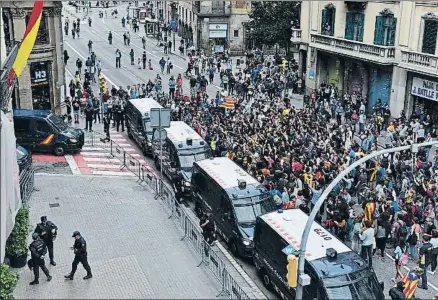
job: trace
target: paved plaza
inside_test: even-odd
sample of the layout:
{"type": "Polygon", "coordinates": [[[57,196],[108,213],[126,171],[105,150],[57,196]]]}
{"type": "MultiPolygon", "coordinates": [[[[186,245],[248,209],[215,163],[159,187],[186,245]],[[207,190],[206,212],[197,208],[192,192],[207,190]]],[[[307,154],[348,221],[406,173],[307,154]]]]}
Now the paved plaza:
{"type": "Polygon", "coordinates": [[[195,298],[212,299],[220,292],[220,286],[209,271],[197,266],[199,261],[190,247],[181,240],[181,234],[172,220],[168,218],[159,201],[155,200],[150,190],[137,184],[132,178],[37,174],[36,179],[36,188],[31,201],[29,242],[31,233],[42,215],[45,215],[59,227],[58,237],[55,243],[55,253],[56,267],[48,266],[54,280],[47,282],[43,273],[38,286],[28,286],[33,277],[33,273],[26,267],[19,271],[20,281],[13,295],[18,299],[99,299],[182,298],[191,299],[195,298]],[[93,279],[84,281],[85,271],[80,264],[74,281],[64,280],[63,276],[71,271],[71,263],[74,257],[71,247],[74,241],[71,235],[74,230],[80,231],[88,244],[88,259],[93,272],[93,279]]]}

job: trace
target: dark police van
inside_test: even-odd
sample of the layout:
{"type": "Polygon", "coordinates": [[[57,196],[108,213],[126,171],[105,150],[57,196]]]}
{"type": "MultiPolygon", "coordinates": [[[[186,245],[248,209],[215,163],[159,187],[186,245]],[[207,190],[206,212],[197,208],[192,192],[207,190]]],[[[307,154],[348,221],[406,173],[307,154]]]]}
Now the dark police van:
{"type": "Polygon", "coordinates": [[[134,140],[141,149],[144,155],[152,155],[152,139],[153,129],[150,125],[150,113],[151,109],[156,108],[163,108],[158,102],[151,98],[139,98],[137,99],[132,99],[127,102],[124,112],[125,114],[127,129],[127,133],[129,138],[134,140]]]}
{"type": "Polygon", "coordinates": [[[212,215],[215,222],[217,231],[229,245],[234,255],[245,257],[251,257],[253,250],[253,236],[257,216],[267,213],[276,209],[275,203],[266,188],[231,160],[226,157],[219,157],[200,161],[194,163],[192,178],[192,195],[196,205],[195,207],[198,217],[203,211],[212,215]]]}
{"type": "MultiPolygon", "coordinates": [[[[184,122],[180,121],[172,121],[169,128],[165,129],[167,136],[162,146],[163,148],[163,172],[172,182],[179,181],[181,185],[182,192],[186,195],[190,195],[192,170],[194,162],[203,160],[211,157],[211,150],[207,143],[203,139],[194,129],[184,122]]],[[[154,157],[155,164],[158,169],[160,168],[160,144],[159,141],[154,143],[154,157]]]]}
{"type": "Polygon", "coordinates": [[[56,155],[61,156],[67,153],[72,153],[80,151],[84,144],[84,135],[83,131],[69,126],[59,117],[54,114],[50,111],[42,110],[31,110],[19,109],[13,111],[14,126],[17,143],[33,152],[53,153],[56,155]]]}
{"type": "MultiPolygon", "coordinates": [[[[363,259],[315,221],[311,228],[306,250],[305,273],[311,278],[310,285],[304,287],[303,299],[384,299],[383,288],[383,283],[379,283],[373,271],[363,259]]],[[[287,283],[287,256],[296,253],[300,246],[301,237],[309,217],[299,209],[291,209],[289,210],[272,212],[258,217],[255,228],[254,241],[254,254],[253,259],[266,287],[275,289],[282,299],[295,299],[295,289],[289,287],[287,283]]]]}

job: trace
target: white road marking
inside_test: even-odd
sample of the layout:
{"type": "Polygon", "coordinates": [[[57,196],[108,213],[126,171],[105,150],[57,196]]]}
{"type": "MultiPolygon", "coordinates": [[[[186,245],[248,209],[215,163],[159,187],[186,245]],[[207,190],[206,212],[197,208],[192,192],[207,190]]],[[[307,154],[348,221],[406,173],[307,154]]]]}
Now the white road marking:
{"type": "Polygon", "coordinates": [[[124,172],[106,171],[96,170],[95,172],[93,169],[92,174],[95,175],[99,175],[116,176],[126,176],[131,177],[136,176],[136,175],[130,172],[124,172]]]}
{"type": "MultiPolygon", "coordinates": [[[[81,155],[85,157],[85,156],[100,157],[108,157],[111,155],[108,153],[99,152],[95,152],[83,151],[85,152],[81,152],[81,155]]],[[[133,156],[134,157],[141,157],[141,155],[137,153],[130,153],[129,155],[133,156]]],[[[98,149],[101,150],[103,149],[98,149]]]]}
{"type": "MultiPolygon", "coordinates": [[[[100,147],[85,146],[81,149],[88,152],[93,151],[101,151],[105,149],[100,147]]],[[[123,151],[128,152],[136,152],[136,149],[132,148],[126,148],[120,147],[123,151]]]]}
{"type": "Polygon", "coordinates": [[[115,158],[110,158],[92,157],[83,157],[84,161],[89,162],[98,162],[115,163],[120,163],[120,160],[119,160],[115,158]]]}
{"type": "Polygon", "coordinates": [[[68,163],[73,175],[81,175],[81,172],[75,160],[72,155],[69,154],[64,156],[67,162],[68,163]]]}
{"type": "Polygon", "coordinates": [[[87,166],[91,169],[121,169],[119,168],[123,165],[120,163],[118,164],[87,164],[87,166]]]}

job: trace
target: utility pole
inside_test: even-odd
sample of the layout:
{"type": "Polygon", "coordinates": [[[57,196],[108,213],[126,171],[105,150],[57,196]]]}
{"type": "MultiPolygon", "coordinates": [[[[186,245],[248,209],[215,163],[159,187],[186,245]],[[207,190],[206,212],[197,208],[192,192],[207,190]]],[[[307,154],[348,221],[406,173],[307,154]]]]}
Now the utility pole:
{"type": "Polygon", "coordinates": [[[411,150],[414,154],[417,153],[419,148],[438,145],[438,141],[433,141],[422,143],[409,145],[375,151],[360,159],[351,164],[348,168],[341,172],[329,185],[324,191],[314,206],[311,212],[302,235],[299,252],[298,269],[298,281],[296,291],[296,299],[301,300],[303,299],[303,283],[308,275],[304,272],[306,248],[310,230],[316,216],[325,200],[336,185],[353,170],[367,161],[382,154],[398,152],[406,150],[411,150]]]}

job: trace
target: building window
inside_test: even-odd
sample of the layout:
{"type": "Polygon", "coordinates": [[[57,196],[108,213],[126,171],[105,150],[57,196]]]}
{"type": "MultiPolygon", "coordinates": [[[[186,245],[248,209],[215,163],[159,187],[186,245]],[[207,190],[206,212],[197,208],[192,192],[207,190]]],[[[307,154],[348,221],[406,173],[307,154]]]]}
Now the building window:
{"type": "Polygon", "coordinates": [[[239,36],[239,30],[234,30],[234,36],[233,34],[234,38],[238,38],[239,36]]]}
{"type": "Polygon", "coordinates": [[[347,12],[346,15],[346,20],[345,39],[357,41],[363,42],[364,25],[364,14],[360,12],[347,12]]]}
{"type": "Polygon", "coordinates": [[[336,11],[334,7],[330,7],[322,10],[321,30],[322,35],[327,35],[332,36],[334,35],[335,17],[335,13],[336,11]]]}
{"type": "MultiPolygon", "coordinates": [[[[48,21],[46,13],[45,14],[44,10],[41,16],[40,24],[35,43],[35,45],[41,45],[48,44],[50,43],[49,34],[48,21]]],[[[27,14],[25,18],[26,27],[27,27],[31,12],[27,13],[27,14]]]]}
{"type": "Polygon", "coordinates": [[[397,19],[392,15],[388,16],[376,16],[375,28],[374,37],[374,45],[391,46],[395,46],[395,39],[397,19]]]}
{"type": "Polygon", "coordinates": [[[431,20],[425,19],[424,22],[423,40],[422,43],[422,52],[425,53],[435,55],[436,49],[437,38],[438,28],[438,20],[431,20]]]}

